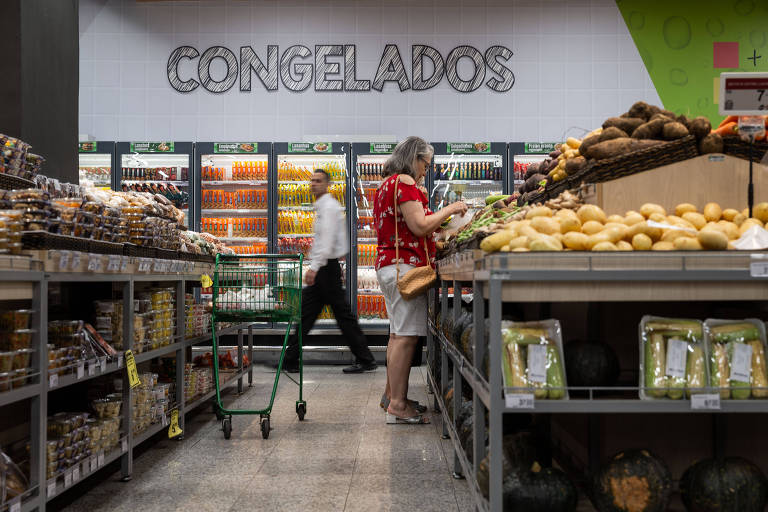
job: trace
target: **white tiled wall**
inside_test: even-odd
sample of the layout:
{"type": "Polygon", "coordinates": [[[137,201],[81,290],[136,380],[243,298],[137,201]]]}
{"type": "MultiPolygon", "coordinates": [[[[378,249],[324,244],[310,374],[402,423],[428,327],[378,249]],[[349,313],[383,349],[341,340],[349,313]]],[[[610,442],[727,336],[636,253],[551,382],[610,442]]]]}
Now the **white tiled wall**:
{"type": "MultiPolygon", "coordinates": [[[[104,140],[294,140],[323,135],[351,139],[377,134],[399,137],[416,134],[431,140],[558,140],[597,127],[605,117],[622,113],[636,100],[661,103],[613,0],[538,1],[460,0],[244,0],[141,3],[134,0],[80,0],[80,132],[104,140]],[[494,93],[484,86],[472,93],[460,94],[445,81],[429,91],[402,92],[389,83],[382,92],[346,93],[290,92],[280,83],[280,91],[268,93],[254,77],[252,92],[240,92],[236,86],[224,94],[212,94],[200,87],[188,94],[177,93],[168,83],[165,65],[175,47],[191,44],[201,52],[212,45],[224,45],[236,51],[242,45],[250,45],[265,59],[267,44],[279,44],[281,52],[291,44],[357,44],[358,78],[372,80],[385,44],[397,43],[410,77],[410,45],[427,44],[439,49],[444,58],[453,47],[469,43],[484,52],[487,47],[499,43],[515,52],[509,64],[517,80],[508,93],[494,93]]],[[[196,65],[188,62],[185,71],[196,72],[196,65]]]]}

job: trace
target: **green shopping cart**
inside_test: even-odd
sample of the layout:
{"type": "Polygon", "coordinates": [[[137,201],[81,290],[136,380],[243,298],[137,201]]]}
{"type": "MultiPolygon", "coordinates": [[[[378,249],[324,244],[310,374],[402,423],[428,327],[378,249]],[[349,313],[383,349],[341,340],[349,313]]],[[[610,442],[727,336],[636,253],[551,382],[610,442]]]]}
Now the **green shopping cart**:
{"type": "Polygon", "coordinates": [[[288,341],[292,327],[296,327],[299,349],[299,398],[296,402],[296,410],[299,420],[303,420],[306,413],[306,403],[303,399],[303,373],[301,324],[302,270],[303,256],[299,254],[221,255],[216,256],[213,290],[212,333],[214,380],[216,391],[214,410],[221,421],[225,439],[231,436],[233,415],[259,415],[262,437],[267,440],[270,430],[270,416],[277,390],[288,341]],[[268,406],[261,410],[249,410],[227,409],[222,406],[218,364],[218,342],[216,334],[216,322],[270,322],[287,324],[281,352],[268,406]]]}

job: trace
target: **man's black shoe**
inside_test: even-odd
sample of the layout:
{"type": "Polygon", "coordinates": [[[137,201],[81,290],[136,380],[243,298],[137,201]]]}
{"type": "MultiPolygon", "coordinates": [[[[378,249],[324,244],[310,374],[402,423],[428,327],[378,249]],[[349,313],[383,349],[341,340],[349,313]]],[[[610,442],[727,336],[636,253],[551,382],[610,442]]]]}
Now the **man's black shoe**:
{"type": "MultiPolygon", "coordinates": [[[[282,370],[287,373],[299,373],[299,367],[298,363],[286,362],[284,360],[282,370]]],[[[275,369],[279,368],[278,367],[279,363],[276,363],[271,366],[275,369]]]]}
{"type": "Polygon", "coordinates": [[[369,364],[363,364],[357,363],[351,366],[343,368],[342,372],[348,374],[361,373],[375,371],[377,368],[377,364],[373,363],[369,364]]]}

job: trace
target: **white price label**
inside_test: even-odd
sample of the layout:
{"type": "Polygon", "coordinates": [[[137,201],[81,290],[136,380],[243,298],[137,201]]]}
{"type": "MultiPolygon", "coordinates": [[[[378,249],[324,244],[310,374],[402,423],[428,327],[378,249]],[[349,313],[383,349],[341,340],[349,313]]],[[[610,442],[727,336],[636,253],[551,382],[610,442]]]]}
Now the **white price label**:
{"type": "Polygon", "coordinates": [[[103,451],[100,451],[98,454],[98,466],[99,468],[105,465],[105,455],[103,451]]]}
{"type": "Polygon", "coordinates": [[[138,271],[141,272],[147,272],[150,270],[151,266],[151,260],[146,258],[140,258],[139,260],[138,267],[138,271]]]}
{"type": "Polygon", "coordinates": [[[547,370],[546,366],[547,352],[547,348],[545,345],[533,344],[528,346],[527,350],[528,378],[530,382],[542,383],[546,382],[546,376],[547,370]]]}
{"type": "Polygon", "coordinates": [[[104,355],[102,358],[101,356],[99,360],[101,371],[102,373],[106,373],[107,369],[107,359],[104,355]]]}
{"type": "Polygon", "coordinates": [[[121,256],[117,255],[111,255],[108,259],[107,270],[110,272],[117,272],[120,268],[121,260],[121,256]]]}
{"type": "Polygon", "coordinates": [[[68,270],[68,268],[70,260],[70,253],[66,251],[62,251],[60,255],[59,262],[59,271],[64,271],[68,270]]]}
{"type": "Polygon", "coordinates": [[[85,373],[85,363],[83,362],[79,362],[77,368],[77,379],[79,380],[83,378],[85,373]]]}
{"type": "Polygon", "coordinates": [[[676,378],[685,378],[686,365],[688,345],[686,341],[674,338],[669,338],[667,345],[666,368],[665,374],[669,377],[676,378]]]}
{"type": "Polygon", "coordinates": [[[79,465],[75,465],[72,471],[72,481],[75,483],[80,480],[80,465],[78,464],[79,465]]]}
{"type": "Polygon", "coordinates": [[[716,393],[714,394],[695,394],[691,395],[691,410],[721,410],[720,395],[716,393]]]}
{"type": "Polygon", "coordinates": [[[163,411],[161,418],[163,428],[164,427],[168,426],[169,422],[168,421],[167,414],[164,412],[163,411]]]}
{"type": "Polygon", "coordinates": [[[124,357],[122,353],[119,353],[117,357],[117,365],[119,369],[123,367],[124,363],[123,358],[124,357]]]}
{"type": "Polygon", "coordinates": [[[96,455],[92,455],[89,459],[90,472],[95,472],[98,468],[98,463],[96,455]]]}
{"type": "Polygon", "coordinates": [[[88,363],[88,375],[90,376],[94,376],[95,374],[96,369],[97,365],[97,361],[95,360],[89,360],[88,363]]]}
{"type": "Polygon", "coordinates": [[[67,470],[64,475],[64,487],[65,489],[71,486],[72,484],[72,472],[71,470],[67,470]]]}
{"type": "Polygon", "coordinates": [[[102,269],[102,257],[99,255],[91,255],[90,254],[87,269],[88,267],[88,271],[95,272],[100,272],[102,269]]]}
{"type": "Polygon", "coordinates": [[[153,266],[153,272],[162,272],[164,267],[164,262],[161,260],[155,260],[153,266]]]}
{"type": "Polygon", "coordinates": [[[733,354],[731,362],[731,366],[730,379],[739,382],[749,383],[750,379],[752,363],[752,346],[747,344],[736,342],[738,343],[733,343],[733,354]]]}
{"type": "Polygon", "coordinates": [[[121,442],[121,447],[122,453],[126,453],[128,450],[128,442],[127,438],[123,438],[121,442]]]}
{"type": "Polygon", "coordinates": [[[768,261],[760,261],[756,262],[752,261],[750,265],[750,276],[757,278],[768,278],[768,261]]]}
{"type": "Polygon", "coordinates": [[[17,497],[10,501],[9,510],[9,512],[20,512],[21,510],[21,497],[17,497]]]}
{"type": "Polygon", "coordinates": [[[56,478],[49,480],[47,484],[47,498],[51,498],[55,496],[56,494],[56,478]]]}
{"type": "Polygon", "coordinates": [[[79,270],[79,269],[81,262],[81,253],[77,252],[74,252],[71,256],[71,269],[74,271],[79,270]]]}
{"type": "Polygon", "coordinates": [[[53,374],[49,376],[49,388],[53,388],[58,387],[59,383],[59,378],[58,374],[53,374]]]}
{"type": "Polygon", "coordinates": [[[123,256],[121,259],[120,270],[121,272],[125,272],[127,269],[127,268],[129,261],[129,257],[127,256],[123,256]]]}
{"type": "Polygon", "coordinates": [[[534,409],[534,394],[506,394],[505,399],[506,407],[514,409],[534,409]]]}

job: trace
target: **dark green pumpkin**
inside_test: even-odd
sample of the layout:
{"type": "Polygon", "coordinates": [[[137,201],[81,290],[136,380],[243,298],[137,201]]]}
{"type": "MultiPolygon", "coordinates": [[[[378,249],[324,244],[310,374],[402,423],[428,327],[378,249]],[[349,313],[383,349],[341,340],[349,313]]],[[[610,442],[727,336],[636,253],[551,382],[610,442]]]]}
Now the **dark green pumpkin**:
{"type": "Polygon", "coordinates": [[[464,331],[468,325],[472,323],[472,313],[468,311],[462,311],[457,321],[454,323],[451,341],[457,346],[461,346],[461,337],[464,331]]]}
{"type": "MultiPolygon", "coordinates": [[[[489,498],[489,476],[490,454],[488,454],[478,465],[478,467],[476,476],[479,488],[485,498],[489,498]]],[[[507,458],[503,456],[502,461],[502,475],[506,475],[512,472],[513,468],[507,458]]]]}
{"type": "Polygon", "coordinates": [[[578,494],[575,487],[568,477],[560,470],[553,468],[542,468],[535,462],[530,470],[513,471],[506,475],[503,481],[503,507],[505,511],[522,512],[571,512],[576,510],[578,494]]]}
{"type": "Polygon", "coordinates": [[[610,462],[601,468],[593,478],[591,492],[592,503],[599,512],[666,512],[669,503],[671,492],[671,474],[666,464],[646,450],[633,450],[618,453],[610,462]]]}
{"type": "Polygon", "coordinates": [[[768,502],[768,481],[760,468],[748,460],[737,457],[731,457],[720,460],[712,459],[699,461],[686,470],[681,479],[680,487],[683,502],[688,512],[763,512],[768,502]]]}
{"type": "Polygon", "coordinates": [[[582,387],[596,387],[611,386],[615,384],[619,376],[620,371],[618,358],[614,350],[608,344],[598,341],[572,341],[564,345],[564,356],[568,385],[582,387]]]}
{"type": "Polygon", "coordinates": [[[505,458],[512,467],[520,469],[522,468],[526,469],[530,468],[537,458],[535,437],[532,431],[521,431],[516,433],[504,435],[502,441],[505,458]]]}
{"type": "Polygon", "coordinates": [[[459,347],[462,352],[467,360],[471,363],[473,363],[473,356],[474,334],[474,323],[470,321],[465,327],[461,334],[459,341],[459,347]]]}
{"type": "Polygon", "coordinates": [[[453,323],[453,309],[450,305],[447,310],[447,315],[442,319],[441,326],[441,330],[445,337],[450,339],[452,333],[454,321],[453,323]]]}
{"type": "Polygon", "coordinates": [[[473,414],[473,403],[470,399],[469,401],[463,401],[460,407],[458,416],[455,420],[455,428],[458,430],[461,426],[465,420],[473,414]]]}

